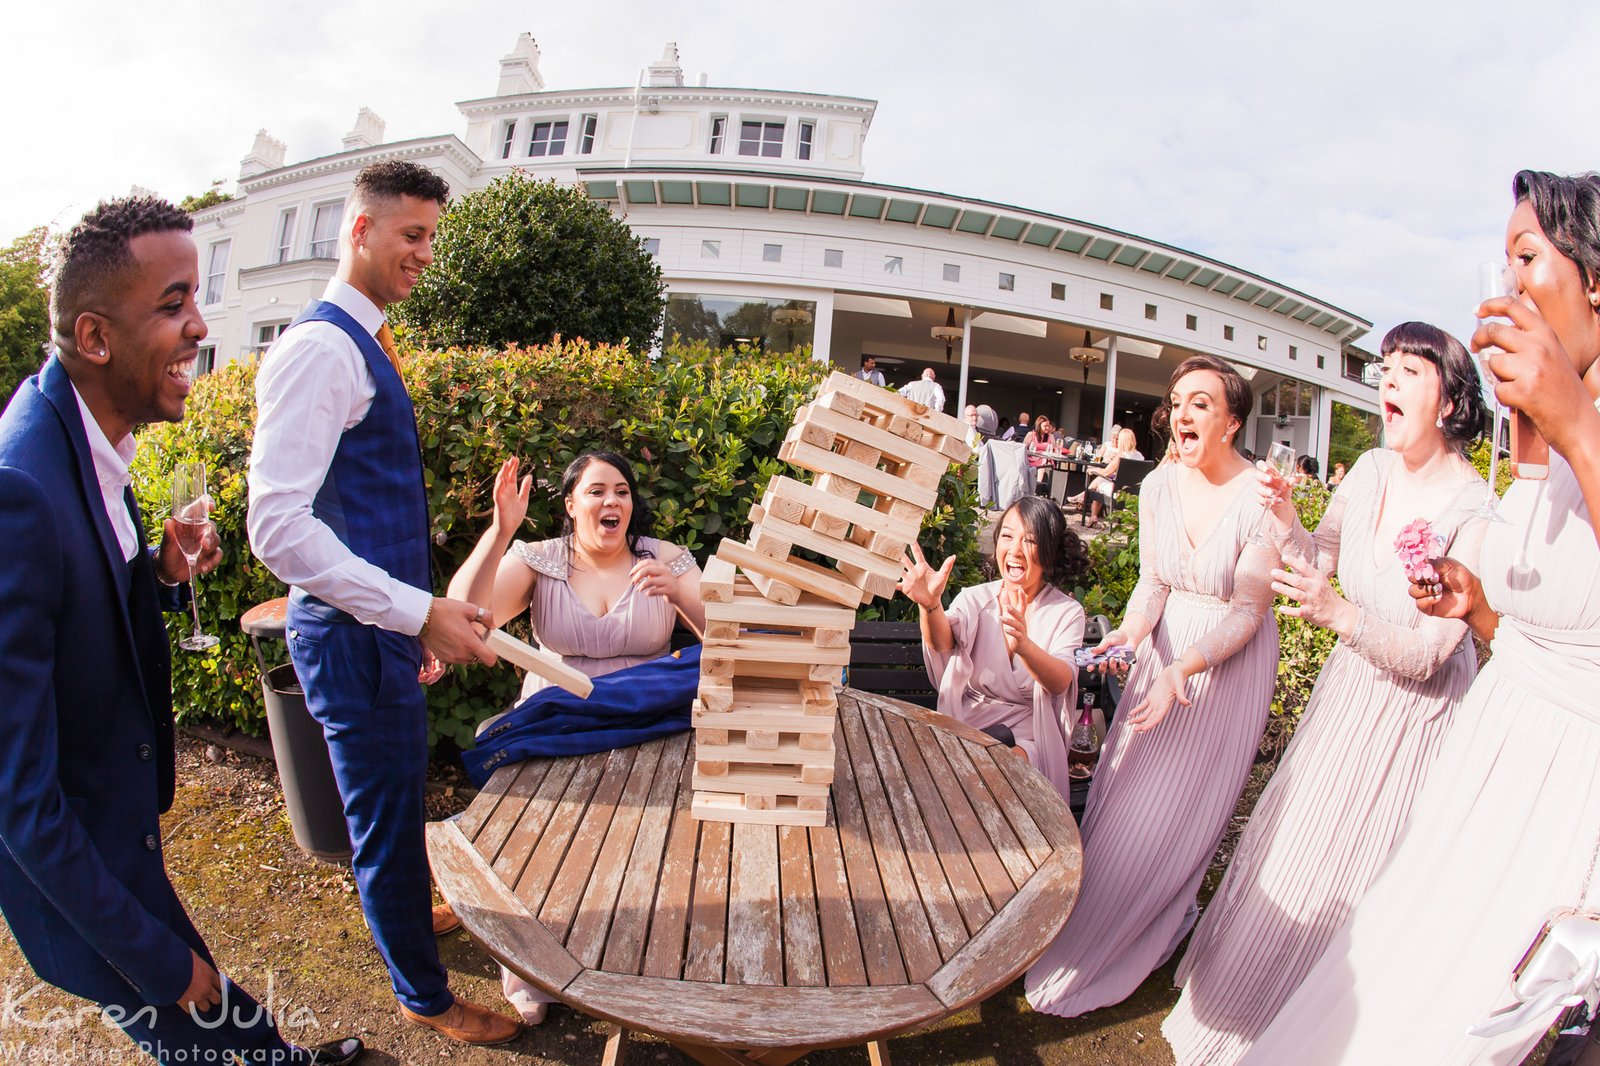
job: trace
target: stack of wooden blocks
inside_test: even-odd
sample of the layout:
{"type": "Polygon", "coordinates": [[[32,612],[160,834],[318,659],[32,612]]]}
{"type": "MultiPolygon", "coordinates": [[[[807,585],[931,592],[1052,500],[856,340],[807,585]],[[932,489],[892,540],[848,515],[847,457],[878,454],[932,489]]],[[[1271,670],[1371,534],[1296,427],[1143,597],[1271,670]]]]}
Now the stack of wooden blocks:
{"type": "Polygon", "coordinates": [[[824,825],[833,774],[837,684],[850,656],[849,636],[861,603],[894,594],[907,546],[914,541],[948,465],[968,459],[967,424],[859,379],[836,373],[823,383],[814,402],[800,409],[778,457],[815,477],[811,483],[775,475],[761,503],[751,509],[752,533],[744,544],[726,538],[705,568],[701,586],[706,618],[699,691],[692,718],[696,734],[693,814],[702,819],[793,825],[824,825]],[[826,566],[792,555],[800,547],[832,563],[826,566]]]}

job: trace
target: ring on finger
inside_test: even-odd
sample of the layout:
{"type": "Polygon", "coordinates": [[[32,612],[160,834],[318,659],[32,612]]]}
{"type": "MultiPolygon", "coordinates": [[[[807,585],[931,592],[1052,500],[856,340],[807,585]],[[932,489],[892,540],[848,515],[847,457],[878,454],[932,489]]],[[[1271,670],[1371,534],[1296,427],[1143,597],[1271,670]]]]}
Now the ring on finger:
{"type": "Polygon", "coordinates": [[[487,613],[485,609],[480,606],[476,610],[474,617],[474,623],[482,624],[487,613]]]}

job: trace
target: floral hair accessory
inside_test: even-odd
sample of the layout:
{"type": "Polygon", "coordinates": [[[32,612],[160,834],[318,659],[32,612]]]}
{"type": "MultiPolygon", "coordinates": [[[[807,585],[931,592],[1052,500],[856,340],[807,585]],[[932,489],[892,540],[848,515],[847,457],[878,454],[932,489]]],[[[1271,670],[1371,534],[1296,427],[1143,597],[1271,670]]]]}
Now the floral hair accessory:
{"type": "Polygon", "coordinates": [[[1443,538],[1435,534],[1428,519],[1419,518],[1406,525],[1397,536],[1394,545],[1395,551],[1401,560],[1409,579],[1413,582],[1437,582],[1439,575],[1429,560],[1441,556],[1446,549],[1443,538]]]}

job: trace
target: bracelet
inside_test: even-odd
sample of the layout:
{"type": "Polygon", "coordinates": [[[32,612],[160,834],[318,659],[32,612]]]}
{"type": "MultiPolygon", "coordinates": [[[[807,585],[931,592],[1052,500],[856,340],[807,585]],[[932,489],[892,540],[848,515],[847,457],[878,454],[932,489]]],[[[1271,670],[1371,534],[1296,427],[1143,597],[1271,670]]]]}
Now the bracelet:
{"type": "Polygon", "coordinates": [[[419,638],[425,635],[428,629],[431,618],[432,608],[435,602],[435,598],[430,597],[429,603],[424,615],[423,621],[417,635],[419,638]]]}

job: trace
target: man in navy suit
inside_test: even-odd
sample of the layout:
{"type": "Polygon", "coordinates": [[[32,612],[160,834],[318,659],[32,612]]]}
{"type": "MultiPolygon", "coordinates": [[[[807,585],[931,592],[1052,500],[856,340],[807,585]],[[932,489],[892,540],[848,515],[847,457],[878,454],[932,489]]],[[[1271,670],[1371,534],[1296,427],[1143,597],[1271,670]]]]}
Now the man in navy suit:
{"type": "MultiPolygon", "coordinates": [[[[165,875],[159,819],[175,798],[175,762],[168,640],[160,611],[178,606],[175,586],[189,574],[169,520],[158,549],[147,547],[128,479],[137,425],[182,419],[205,323],[196,306],[197,256],[188,215],[162,200],[140,197],[100,204],[67,236],[50,298],[56,354],[15,393],[0,420],[0,716],[0,907],[29,963],[43,980],[95,1002],[140,1048],[161,1062],[242,1062],[327,1064],[353,1062],[363,1049],[356,1039],[304,1050],[284,1043],[266,1010],[222,976],[165,875]]],[[[222,557],[212,532],[197,570],[212,570],[222,557]]]]}

